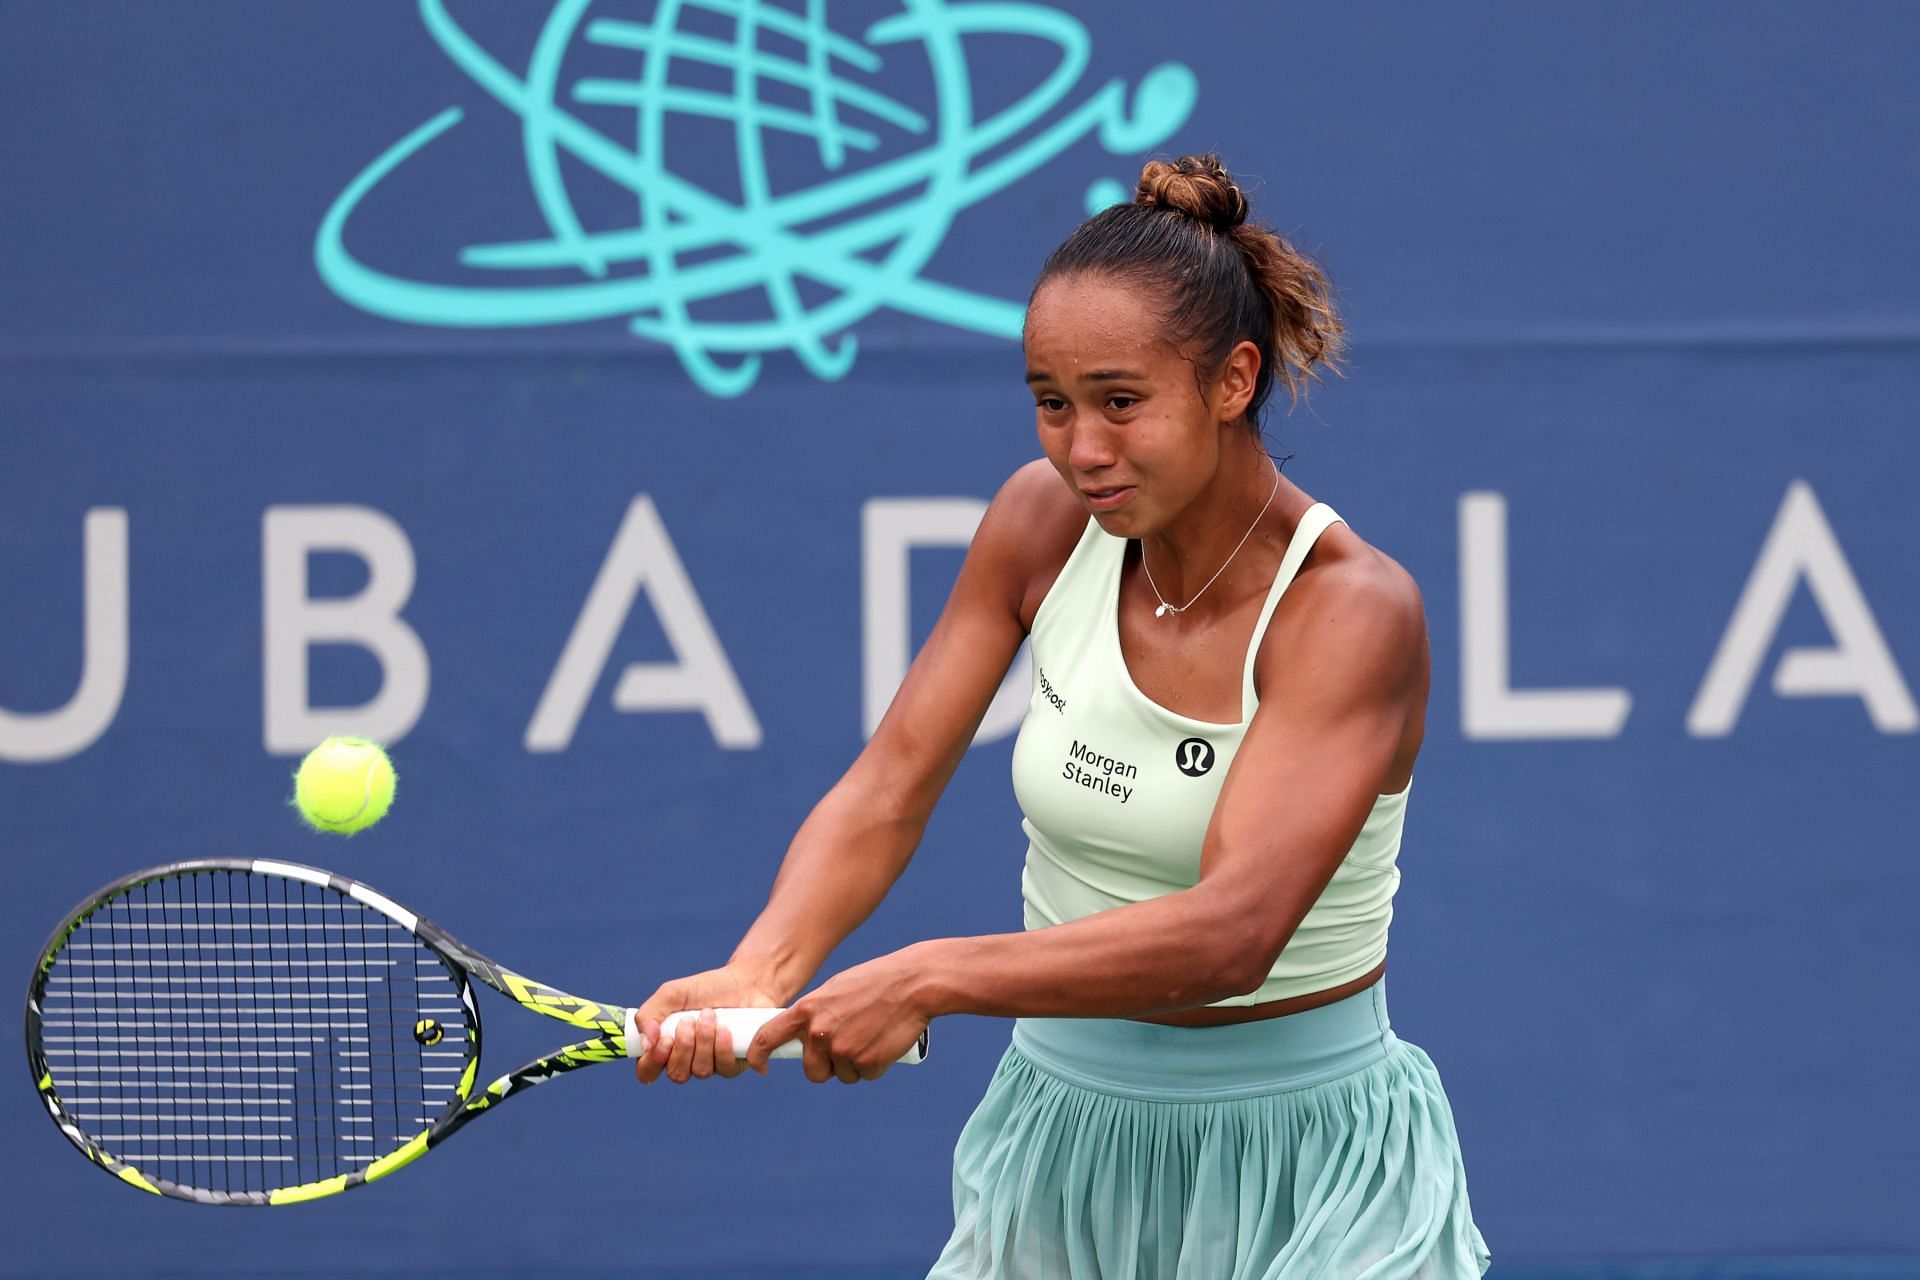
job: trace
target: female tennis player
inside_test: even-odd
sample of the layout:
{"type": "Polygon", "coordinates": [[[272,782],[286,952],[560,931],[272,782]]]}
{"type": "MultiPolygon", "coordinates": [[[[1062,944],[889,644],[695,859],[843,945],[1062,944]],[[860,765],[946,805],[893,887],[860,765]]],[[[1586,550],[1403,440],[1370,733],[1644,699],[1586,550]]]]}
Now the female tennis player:
{"type": "Polygon", "coordinates": [[[682,1009],[793,1004],[758,1032],[743,1061],[708,1015],[636,1063],[642,1082],[764,1070],[770,1046],[800,1038],[809,1079],[852,1082],[880,1075],[937,1015],[961,1013],[1016,1017],[1011,1045],[955,1151],[955,1225],[933,1277],[1478,1277],[1489,1257],[1474,1225],[1449,1106],[1429,1058],[1390,1031],[1382,980],[1403,823],[1424,725],[1430,665],[1422,603],[1411,577],[1282,475],[1261,443],[1259,412],[1277,382],[1293,396],[1337,360],[1343,333],[1321,271],[1274,232],[1247,221],[1248,202],[1215,156],[1146,165],[1134,200],[1089,218],[1047,259],[1031,298],[1023,344],[1043,458],[1013,474],[986,513],[947,606],[870,744],[797,832],[764,909],[724,967],[666,983],[639,1010],[643,1032],[659,1043],[659,1018],[682,1009]],[[1022,640],[1031,638],[1036,682],[1012,757],[1027,838],[1023,933],[930,940],[851,968],[800,996],[830,951],[871,913],[901,872],[1022,640]]]}

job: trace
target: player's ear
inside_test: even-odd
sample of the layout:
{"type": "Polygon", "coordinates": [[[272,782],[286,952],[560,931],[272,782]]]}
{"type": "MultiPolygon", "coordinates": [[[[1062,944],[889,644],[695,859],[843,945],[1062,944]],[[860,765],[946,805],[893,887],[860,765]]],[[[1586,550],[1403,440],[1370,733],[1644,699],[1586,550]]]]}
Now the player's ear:
{"type": "Polygon", "coordinates": [[[1260,350],[1250,341],[1242,340],[1229,352],[1215,385],[1216,413],[1223,423],[1235,422],[1245,414],[1254,394],[1261,365],[1260,350]]]}

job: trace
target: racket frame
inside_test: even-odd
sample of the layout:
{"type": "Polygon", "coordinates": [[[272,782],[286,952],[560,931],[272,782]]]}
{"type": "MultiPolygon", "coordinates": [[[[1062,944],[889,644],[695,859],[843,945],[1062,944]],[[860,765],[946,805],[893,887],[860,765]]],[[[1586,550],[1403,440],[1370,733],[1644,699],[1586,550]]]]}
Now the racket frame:
{"type": "Polygon", "coordinates": [[[200,858],[173,862],[133,872],[98,889],[74,907],[42,947],[29,984],[24,1025],[29,1065],[37,1092],[57,1127],[96,1166],[127,1184],[154,1194],[204,1204],[253,1206],[297,1203],[328,1197],[383,1178],[407,1166],[481,1114],[523,1090],[580,1067],[627,1059],[628,1008],[585,1000],[505,968],[463,944],[436,925],[361,882],[325,870],[272,859],[200,858]],[[154,1175],[115,1155],[80,1127],[63,1102],[43,1047],[41,1006],[48,978],[69,938],[100,908],[146,884],[205,872],[231,872],[284,877],[329,889],[376,912],[409,932],[444,965],[459,994],[467,1036],[467,1060],[453,1095],[436,1119],[403,1144],[356,1170],[270,1191],[201,1189],[154,1175]],[[475,979],[528,1009],[594,1034],[533,1059],[476,1090],[481,1041],[479,1012],[469,979],[475,979]]]}

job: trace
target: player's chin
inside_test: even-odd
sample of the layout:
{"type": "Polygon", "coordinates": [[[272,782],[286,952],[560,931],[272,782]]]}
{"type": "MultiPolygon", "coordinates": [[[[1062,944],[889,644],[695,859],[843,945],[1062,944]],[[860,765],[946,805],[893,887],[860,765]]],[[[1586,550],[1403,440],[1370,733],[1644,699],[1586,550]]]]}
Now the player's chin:
{"type": "Polygon", "coordinates": [[[1104,511],[1092,508],[1090,514],[1102,530],[1111,536],[1136,540],[1158,527],[1133,503],[1119,509],[1104,511]]]}
{"type": "Polygon", "coordinates": [[[1164,518],[1155,490],[1137,483],[1108,489],[1080,490],[1080,498],[1083,506],[1103,530],[1114,536],[1137,538],[1157,530],[1164,518]]]}

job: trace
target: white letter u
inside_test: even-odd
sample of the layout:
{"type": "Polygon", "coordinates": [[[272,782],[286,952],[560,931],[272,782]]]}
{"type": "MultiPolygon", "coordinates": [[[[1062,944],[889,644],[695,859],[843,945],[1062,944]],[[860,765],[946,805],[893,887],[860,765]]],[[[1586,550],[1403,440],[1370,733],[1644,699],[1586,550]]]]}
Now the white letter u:
{"type": "Polygon", "coordinates": [[[125,693],[129,654],[128,521],[123,508],[90,508],[84,520],[83,621],[83,662],[78,690],[64,706],[44,713],[20,713],[0,707],[0,760],[18,763],[52,762],[71,757],[94,743],[112,723],[125,693]]]}

